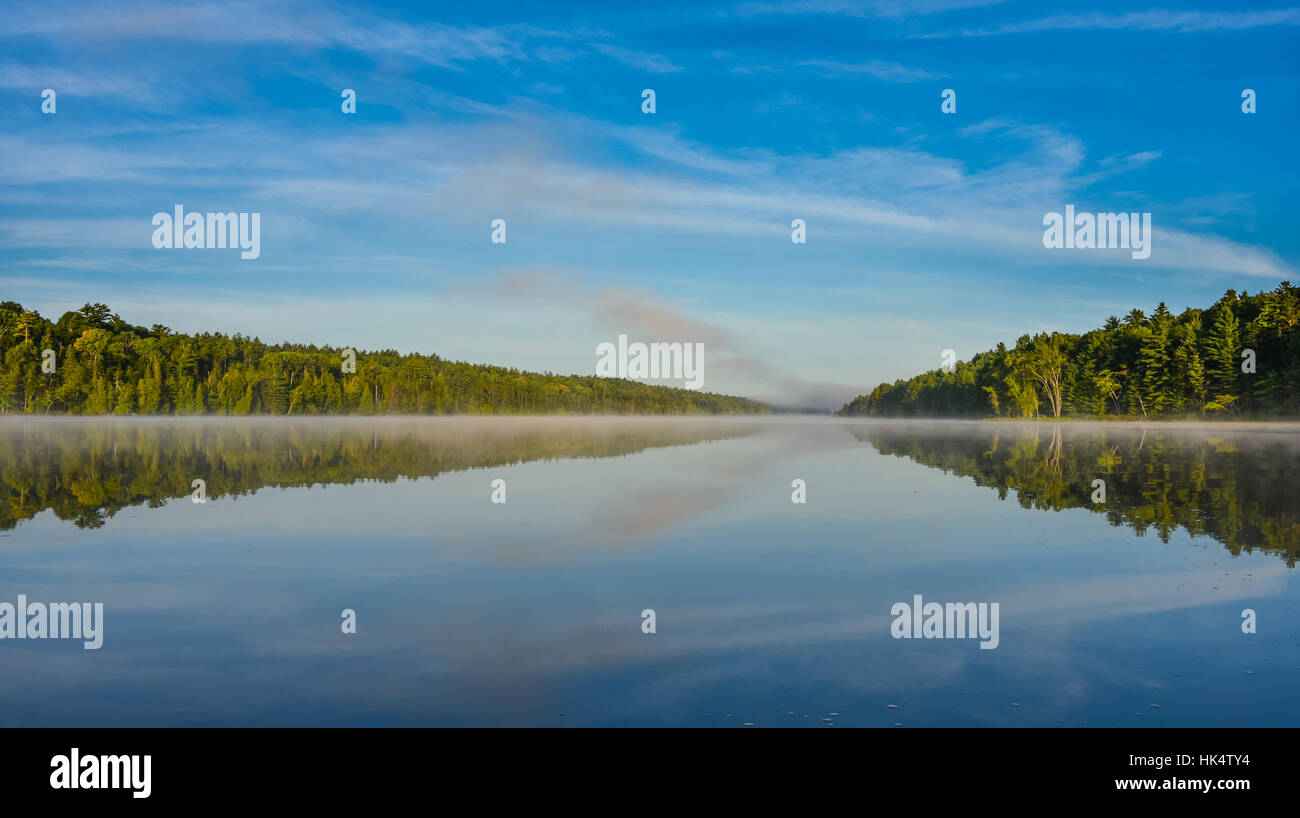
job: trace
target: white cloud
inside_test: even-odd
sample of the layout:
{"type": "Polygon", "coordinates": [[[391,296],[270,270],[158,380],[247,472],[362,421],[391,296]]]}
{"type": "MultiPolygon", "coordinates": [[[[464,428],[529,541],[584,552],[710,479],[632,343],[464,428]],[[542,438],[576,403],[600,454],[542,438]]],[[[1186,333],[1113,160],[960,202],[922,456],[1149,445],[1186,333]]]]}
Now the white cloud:
{"type": "Polygon", "coordinates": [[[737,6],[736,13],[742,16],[781,15],[833,15],[855,17],[898,18],[933,15],[949,11],[994,5],[1002,0],[757,0],[753,2],[744,2],[737,6]]]}
{"type": "Polygon", "coordinates": [[[190,2],[171,3],[89,4],[78,7],[74,13],[51,14],[45,4],[18,4],[0,19],[0,36],[39,37],[120,42],[143,39],[220,43],[236,45],[277,43],[318,48],[345,48],[372,54],[393,54],[444,67],[478,59],[517,60],[529,56],[523,44],[535,38],[565,37],[533,26],[460,27],[437,23],[408,23],[385,19],[340,6],[295,2],[266,3],[233,1],[220,3],[190,2]]]}
{"type": "Polygon", "coordinates": [[[1169,31],[1179,33],[1194,33],[1212,31],[1237,31],[1263,27],[1300,25],[1300,8],[1261,11],[1226,12],[1157,10],[1114,14],[1066,14],[984,28],[973,28],[920,35],[926,37],[977,37],[1050,31],[1085,30],[1169,31]]]}
{"type": "Polygon", "coordinates": [[[604,55],[637,69],[658,74],[672,73],[682,70],[680,66],[675,65],[666,58],[660,55],[628,49],[605,43],[593,43],[592,48],[604,55]]]}
{"type": "Polygon", "coordinates": [[[832,76],[859,76],[864,75],[889,82],[915,82],[944,76],[920,69],[910,68],[897,63],[878,60],[873,60],[863,63],[848,63],[818,59],[800,61],[797,65],[803,67],[819,68],[824,74],[832,76]]]}

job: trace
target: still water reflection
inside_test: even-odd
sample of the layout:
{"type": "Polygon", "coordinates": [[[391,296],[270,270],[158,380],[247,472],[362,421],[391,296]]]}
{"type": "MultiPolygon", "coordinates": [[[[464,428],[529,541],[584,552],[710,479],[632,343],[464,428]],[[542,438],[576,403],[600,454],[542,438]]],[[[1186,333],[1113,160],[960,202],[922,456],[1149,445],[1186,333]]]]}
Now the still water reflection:
{"type": "Polygon", "coordinates": [[[1290,426],[1220,427],[868,423],[819,419],[543,419],[303,421],[0,421],[0,600],[104,602],[104,647],[96,652],[62,640],[0,640],[0,725],[249,725],[304,724],[822,726],[1027,725],[1293,725],[1300,641],[1293,567],[1298,543],[1297,430],[1290,426]],[[1001,635],[995,651],[964,639],[893,639],[890,606],[916,594],[928,600],[999,602],[1001,635]],[[357,611],[357,634],[340,633],[342,610],[357,611]],[[655,609],[657,634],[641,633],[641,611],[655,609]],[[208,503],[189,502],[195,478],[205,480],[208,503]],[[1242,634],[1242,610],[1255,610],[1258,633],[1242,634]],[[790,502],[796,478],[807,485],[807,503],[790,502]],[[505,480],[506,503],[490,502],[496,479],[505,480]],[[1091,502],[1098,478],[1106,483],[1106,502],[1091,502]]]}

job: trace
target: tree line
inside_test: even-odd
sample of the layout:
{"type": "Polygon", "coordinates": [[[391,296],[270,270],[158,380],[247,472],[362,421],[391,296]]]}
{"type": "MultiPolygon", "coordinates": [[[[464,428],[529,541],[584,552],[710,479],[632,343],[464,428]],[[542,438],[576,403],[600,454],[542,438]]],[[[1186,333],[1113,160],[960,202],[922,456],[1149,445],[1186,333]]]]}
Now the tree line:
{"type": "Polygon", "coordinates": [[[88,304],[51,321],[13,301],[0,302],[0,413],[115,415],[532,414],[746,414],[767,412],[765,406],[749,399],[611,378],[524,372],[512,368],[447,361],[436,355],[400,354],[393,350],[356,353],[355,372],[343,373],[343,348],[288,343],[270,344],[241,335],[178,333],[158,323],[149,328],[128,324],[104,304],[88,304]]]}
{"type": "Polygon", "coordinates": [[[954,366],[880,385],[846,404],[838,414],[852,416],[911,417],[967,417],[1114,416],[1130,418],[1300,417],[1300,290],[1284,281],[1274,290],[1253,295],[1229,289],[1210,309],[1190,308],[1175,316],[1162,301],[1149,316],[1135,308],[1122,318],[1111,316],[1102,327],[1080,335],[1054,332],[1022,335],[1010,350],[1003,343],[954,366]]]}

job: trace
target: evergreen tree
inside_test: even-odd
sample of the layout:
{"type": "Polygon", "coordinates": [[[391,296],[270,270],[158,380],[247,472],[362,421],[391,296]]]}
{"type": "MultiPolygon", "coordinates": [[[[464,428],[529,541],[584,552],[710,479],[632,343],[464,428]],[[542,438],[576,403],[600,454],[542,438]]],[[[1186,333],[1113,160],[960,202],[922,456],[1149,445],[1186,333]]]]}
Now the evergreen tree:
{"type": "Polygon", "coordinates": [[[766,412],[766,407],[745,399],[618,379],[527,373],[505,368],[446,361],[436,355],[400,355],[392,350],[358,353],[358,373],[341,372],[341,349],[284,343],[270,346],[255,338],[208,333],[188,336],[158,323],[149,328],[130,325],[102,304],[89,304],[52,322],[12,301],[0,303],[0,412],[95,414],[411,414],[628,413],[638,411],[683,414],[766,412]],[[58,362],[55,373],[41,372],[42,349],[54,349],[58,362]]]}
{"type": "Polygon", "coordinates": [[[1121,319],[1111,315],[1101,328],[1082,334],[1023,335],[1010,350],[1003,344],[957,365],[954,373],[929,372],[877,386],[840,409],[842,415],[891,416],[1035,416],[1040,412],[1065,415],[1126,415],[1136,417],[1201,417],[1203,413],[1300,418],[1300,291],[1283,281],[1274,291],[1250,295],[1229,290],[1210,310],[1190,309],[1175,317],[1163,302],[1149,316],[1135,308],[1121,319]],[[1242,351],[1248,348],[1256,353],[1257,372],[1242,373],[1242,351]]]}
{"type": "Polygon", "coordinates": [[[1211,327],[1204,340],[1204,354],[1208,387],[1216,403],[1221,404],[1228,398],[1230,403],[1240,398],[1238,390],[1238,376],[1240,372],[1240,327],[1236,315],[1226,303],[1221,302],[1211,313],[1211,327]]]}

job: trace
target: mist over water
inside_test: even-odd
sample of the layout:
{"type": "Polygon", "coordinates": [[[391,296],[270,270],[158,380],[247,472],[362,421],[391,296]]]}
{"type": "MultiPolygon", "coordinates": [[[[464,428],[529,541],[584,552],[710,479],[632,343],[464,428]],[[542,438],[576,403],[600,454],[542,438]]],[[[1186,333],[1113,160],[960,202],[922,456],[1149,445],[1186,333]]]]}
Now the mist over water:
{"type": "Polygon", "coordinates": [[[833,711],[842,725],[1295,725],[1292,684],[1300,667],[1295,560],[1300,534],[1296,425],[1170,425],[869,422],[820,418],[547,418],[0,421],[0,600],[104,602],[104,645],[98,652],[57,640],[0,640],[0,725],[698,725],[821,726],[833,711]],[[935,602],[998,602],[1001,610],[999,645],[985,651],[972,639],[894,639],[890,606],[918,595],[935,602]],[[357,634],[340,633],[342,610],[356,610],[357,634]],[[656,634],[641,633],[641,611],[656,611],[656,634]],[[1242,610],[1256,611],[1258,632],[1242,633],[1242,610]],[[195,478],[206,481],[206,504],[190,502],[195,478]],[[790,502],[795,479],[805,482],[807,503],[790,502]],[[1106,481],[1105,503],[1092,502],[1097,478],[1106,481]],[[503,480],[506,503],[493,503],[494,480],[503,480]]]}

